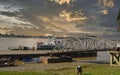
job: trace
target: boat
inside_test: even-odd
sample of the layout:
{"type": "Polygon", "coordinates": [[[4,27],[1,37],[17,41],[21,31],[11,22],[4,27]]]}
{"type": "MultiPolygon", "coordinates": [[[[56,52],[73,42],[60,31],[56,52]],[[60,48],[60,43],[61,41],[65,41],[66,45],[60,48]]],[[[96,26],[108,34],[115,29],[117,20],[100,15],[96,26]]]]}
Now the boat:
{"type": "Polygon", "coordinates": [[[46,44],[48,45],[41,43],[43,42],[39,43],[38,41],[37,46],[37,50],[52,50],[56,47],[55,46],[54,44],[46,44]]]}

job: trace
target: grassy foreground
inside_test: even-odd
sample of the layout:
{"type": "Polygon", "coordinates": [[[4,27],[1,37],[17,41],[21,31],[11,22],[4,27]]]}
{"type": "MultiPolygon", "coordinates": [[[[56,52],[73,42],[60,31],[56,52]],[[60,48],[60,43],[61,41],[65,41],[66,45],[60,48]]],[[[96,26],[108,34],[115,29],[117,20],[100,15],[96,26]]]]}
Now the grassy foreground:
{"type": "MultiPolygon", "coordinates": [[[[27,71],[23,72],[18,72],[14,71],[16,72],[10,71],[0,71],[0,75],[76,75],[76,71],[75,67],[70,67],[72,66],[65,68],[48,69],[47,69],[44,71],[38,72],[40,71],[31,71],[25,72],[27,71]]],[[[82,65],[83,69],[83,75],[120,75],[120,67],[115,66],[117,67],[110,67],[108,63],[107,65],[105,64],[95,64],[87,65],[89,64],[85,65],[82,65]]]]}

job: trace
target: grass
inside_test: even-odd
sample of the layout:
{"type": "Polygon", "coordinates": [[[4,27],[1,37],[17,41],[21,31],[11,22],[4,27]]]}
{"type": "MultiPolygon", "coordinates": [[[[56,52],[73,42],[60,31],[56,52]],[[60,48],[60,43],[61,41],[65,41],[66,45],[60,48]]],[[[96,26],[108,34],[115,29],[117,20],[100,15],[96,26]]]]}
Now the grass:
{"type": "MultiPolygon", "coordinates": [[[[69,66],[70,67],[62,68],[48,69],[47,69],[44,71],[38,72],[40,71],[29,71],[27,72],[28,71],[22,72],[21,72],[13,71],[15,72],[11,71],[0,71],[0,75],[76,75],[76,71],[75,67],[69,66]]],[[[120,70],[119,72],[120,68],[120,67],[115,66],[117,67],[110,67],[109,64],[89,64],[85,65],[86,64],[82,65],[83,69],[83,75],[120,75],[120,70]]]]}
{"type": "Polygon", "coordinates": [[[55,75],[53,73],[47,72],[10,72],[6,71],[5,73],[5,71],[1,71],[0,74],[1,75],[55,75]]]}
{"type": "Polygon", "coordinates": [[[83,75],[120,75],[120,70],[119,72],[120,68],[120,67],[111,67],[108,65],[102,65],[98,64],[100,65],[94,65],[82,66],[84,67],[84,71],[83,75]]]}

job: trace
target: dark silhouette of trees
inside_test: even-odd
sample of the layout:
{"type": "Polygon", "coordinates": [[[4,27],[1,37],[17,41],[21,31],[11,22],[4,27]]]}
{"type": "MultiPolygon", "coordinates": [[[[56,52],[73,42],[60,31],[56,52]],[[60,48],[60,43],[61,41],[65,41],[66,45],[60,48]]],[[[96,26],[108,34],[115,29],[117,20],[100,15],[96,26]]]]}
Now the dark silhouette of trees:
{"type": "Polygon", "coordinates": [[[117,19],[119,27],[118,25],[118,31],[120,31],[120,9],[119,11],[117,19]]]}

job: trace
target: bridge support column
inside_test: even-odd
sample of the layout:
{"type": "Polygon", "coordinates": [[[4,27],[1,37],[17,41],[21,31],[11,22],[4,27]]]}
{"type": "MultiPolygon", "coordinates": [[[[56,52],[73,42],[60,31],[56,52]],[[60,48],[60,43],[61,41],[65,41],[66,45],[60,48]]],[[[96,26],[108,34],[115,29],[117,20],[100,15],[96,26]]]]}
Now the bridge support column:
{"type": "Polygon", "coordinates": [[[118,51],[111,51],[109,52],[110,56],[110,66],[120,66],[120,52],[118,51]]]}

